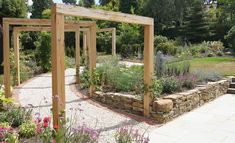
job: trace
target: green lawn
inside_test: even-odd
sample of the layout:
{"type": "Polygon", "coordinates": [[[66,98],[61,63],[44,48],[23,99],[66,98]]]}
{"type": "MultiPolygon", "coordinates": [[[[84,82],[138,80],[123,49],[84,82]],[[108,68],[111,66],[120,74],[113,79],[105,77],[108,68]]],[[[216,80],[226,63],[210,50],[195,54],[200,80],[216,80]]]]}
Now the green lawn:
{"type": "Polygon", "coordinates": [[[235,75],[235,57],[208,57],[206,58],[197,58],[190,61],[191,65],[191,71],[199,70],[214,71],[221,73],[223,75],[235,75]]]}

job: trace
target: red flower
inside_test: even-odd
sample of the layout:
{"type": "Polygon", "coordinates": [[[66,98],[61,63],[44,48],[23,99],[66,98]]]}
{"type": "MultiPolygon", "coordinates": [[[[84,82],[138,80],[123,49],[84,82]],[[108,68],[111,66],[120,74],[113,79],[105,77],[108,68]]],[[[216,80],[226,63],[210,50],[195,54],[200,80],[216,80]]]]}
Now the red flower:
{"type": "Polygon", "coordinates": [[[45,117],[43,120],[44,123],[49,123],[51,118],[49,117],[45,117]]]}
{"type": "Polygon", "coordinates": [[[44,122],[43,125],[43,127],[46,127],[44,128],[48,127],[48,123],[44,122]]]}
{"type": "Polygon", "coordinates": [[[54,129],[59,129],[59,125],[54,125],[54,129]]]}

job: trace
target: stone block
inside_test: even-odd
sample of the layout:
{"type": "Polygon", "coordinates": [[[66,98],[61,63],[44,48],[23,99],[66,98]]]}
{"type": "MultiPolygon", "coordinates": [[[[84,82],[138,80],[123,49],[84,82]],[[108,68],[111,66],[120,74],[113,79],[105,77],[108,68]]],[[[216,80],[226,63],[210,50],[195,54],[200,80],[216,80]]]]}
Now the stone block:
{"type": "Polygon", "coordinates": [[[173,108],[173,104],[172,100],[168,99],[159,99],[161,100],[154,101],[153,106],[153,110],[157,112],[162,112],[166,113],[171,111],[173,108]]]}

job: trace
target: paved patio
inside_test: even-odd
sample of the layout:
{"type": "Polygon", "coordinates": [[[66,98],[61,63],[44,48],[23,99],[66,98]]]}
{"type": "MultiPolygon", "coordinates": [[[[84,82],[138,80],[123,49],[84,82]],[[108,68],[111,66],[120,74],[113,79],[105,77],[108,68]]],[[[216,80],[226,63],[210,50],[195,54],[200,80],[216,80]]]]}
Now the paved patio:
{"type": "Polygon", "coordinates": [[[196,109],[189,113],[185,114],[161,127],[153,130],[150,134],[150,143],[235,143],[235,95],[228,94],[223,96],[222,96],[215,100],[197,109],[196,109]]]}

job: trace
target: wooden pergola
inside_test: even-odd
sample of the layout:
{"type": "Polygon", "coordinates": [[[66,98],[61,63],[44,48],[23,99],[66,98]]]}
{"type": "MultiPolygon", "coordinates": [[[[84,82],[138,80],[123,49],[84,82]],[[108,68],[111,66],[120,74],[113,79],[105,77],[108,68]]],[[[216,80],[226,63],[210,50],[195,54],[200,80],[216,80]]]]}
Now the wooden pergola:
{"type": "MultiPolygon", "coordinates": [[[[13,28],[14,49],[15,57],[16,55],[17,79],[17,83],[19,86],[20,82],[20,70],[19,65],[20,67],[19,60],[19,32],[24,31],[51,31],[51,20],[49,19],[32,19],[12,18],[3,18],[3,38],[4,58],[4,76],[5,96],[7,97],[11,97],[12,95],[11,91],[10,90],[11,83],[10,82],[10,61],[9,57],[10,53],[10,45],[9,28],[12,24],[12,26],[18,26],[13,28]]],[[[91,26],[96,26],[96,23],[93,21],[78,21],[80,22],[72,21],[66,21],[65,23],[65,27],[64,27],[66,32],[75,32],[76,34],[75,39],[76,37],[76,73],[78,73],[76,77],[77,77],[77,82],[79,82],[79,77],[80,57],[80,27],[87,27],[88,30],[91,26]]],[[[87,31],[90,32],[90,30],[87,31]]]]}
{"type": "MultiPolygon", "coordinates": [[[[41,26],[19,26],[13,28],[13,42],[14,50],[16,65],[16,85],[20,85],[20,69],[19,46],[19,34],[22,32],[44,31],[51,32],[51,27],[41,26]]],[[[76,61],[76,82],[79,83],[80,81],[79,75],[80,69],[79,71],[80,63],[80,31],[84,32],[83,36],[84,40],[83,47],[83,51],[86,58],[87,56],[86,51],[88,51],[88,49],[87,45],[90,46],[87,43],[88,40],[86,39],[89,32],[89,28],[81,28],[75,23],[71,23],[71,26],[73,27],[65,27],[65,31],[68,32],[75,32],[75,49],[76,53],[75,57],[76,61]]],[[[100,29],[96,31],[99,32],[112,32],[112,55],[115,56],[116,54],[116,28],[103,28],[105,29],[100,29]]],[[[88,23],[90,23],[91,22],[86,22],[88,23]]],[[[85,24],[85,21],[83,21],[84,22],[85,24]]]]}
{"type": "MultiPolygon", "coordinates": [[[[89,9],[81,7],[61,4],[53,4],[52,9],[52,18],[51,16],[52,24],[52,84],[53,106],[53,124],[58,126],[59,122],[58,121],[59,117],[64,115],[65,107],[65,80],[64,75],[65,77],[64,68],[65,70],[64,61],[64,28],[65,23],[64,16],[77,16],[95,19],[112,21],[144,25],[145,26],[144,31],[144,82],[145,86],[144,97],[144,115],[149,117],[150,111],[149,103],[150,105],[152,90],[151,92],[152,82],[153,69],[154,41],[154,20],[151,18],[133,15],[107,11],[101,10],[89,9]]],[[[90,74],[91,82],[93,79],[93,73],[96,67],[96,30],[97,32],[96,26],[91,26],[90,30],[90,34],[91,45],[88,54],[89,59],[88,62],[90,74]]],[[[94,85],[91,84],[90,89],[90,96],[92,96],[94,91],[94,85]]]]}

